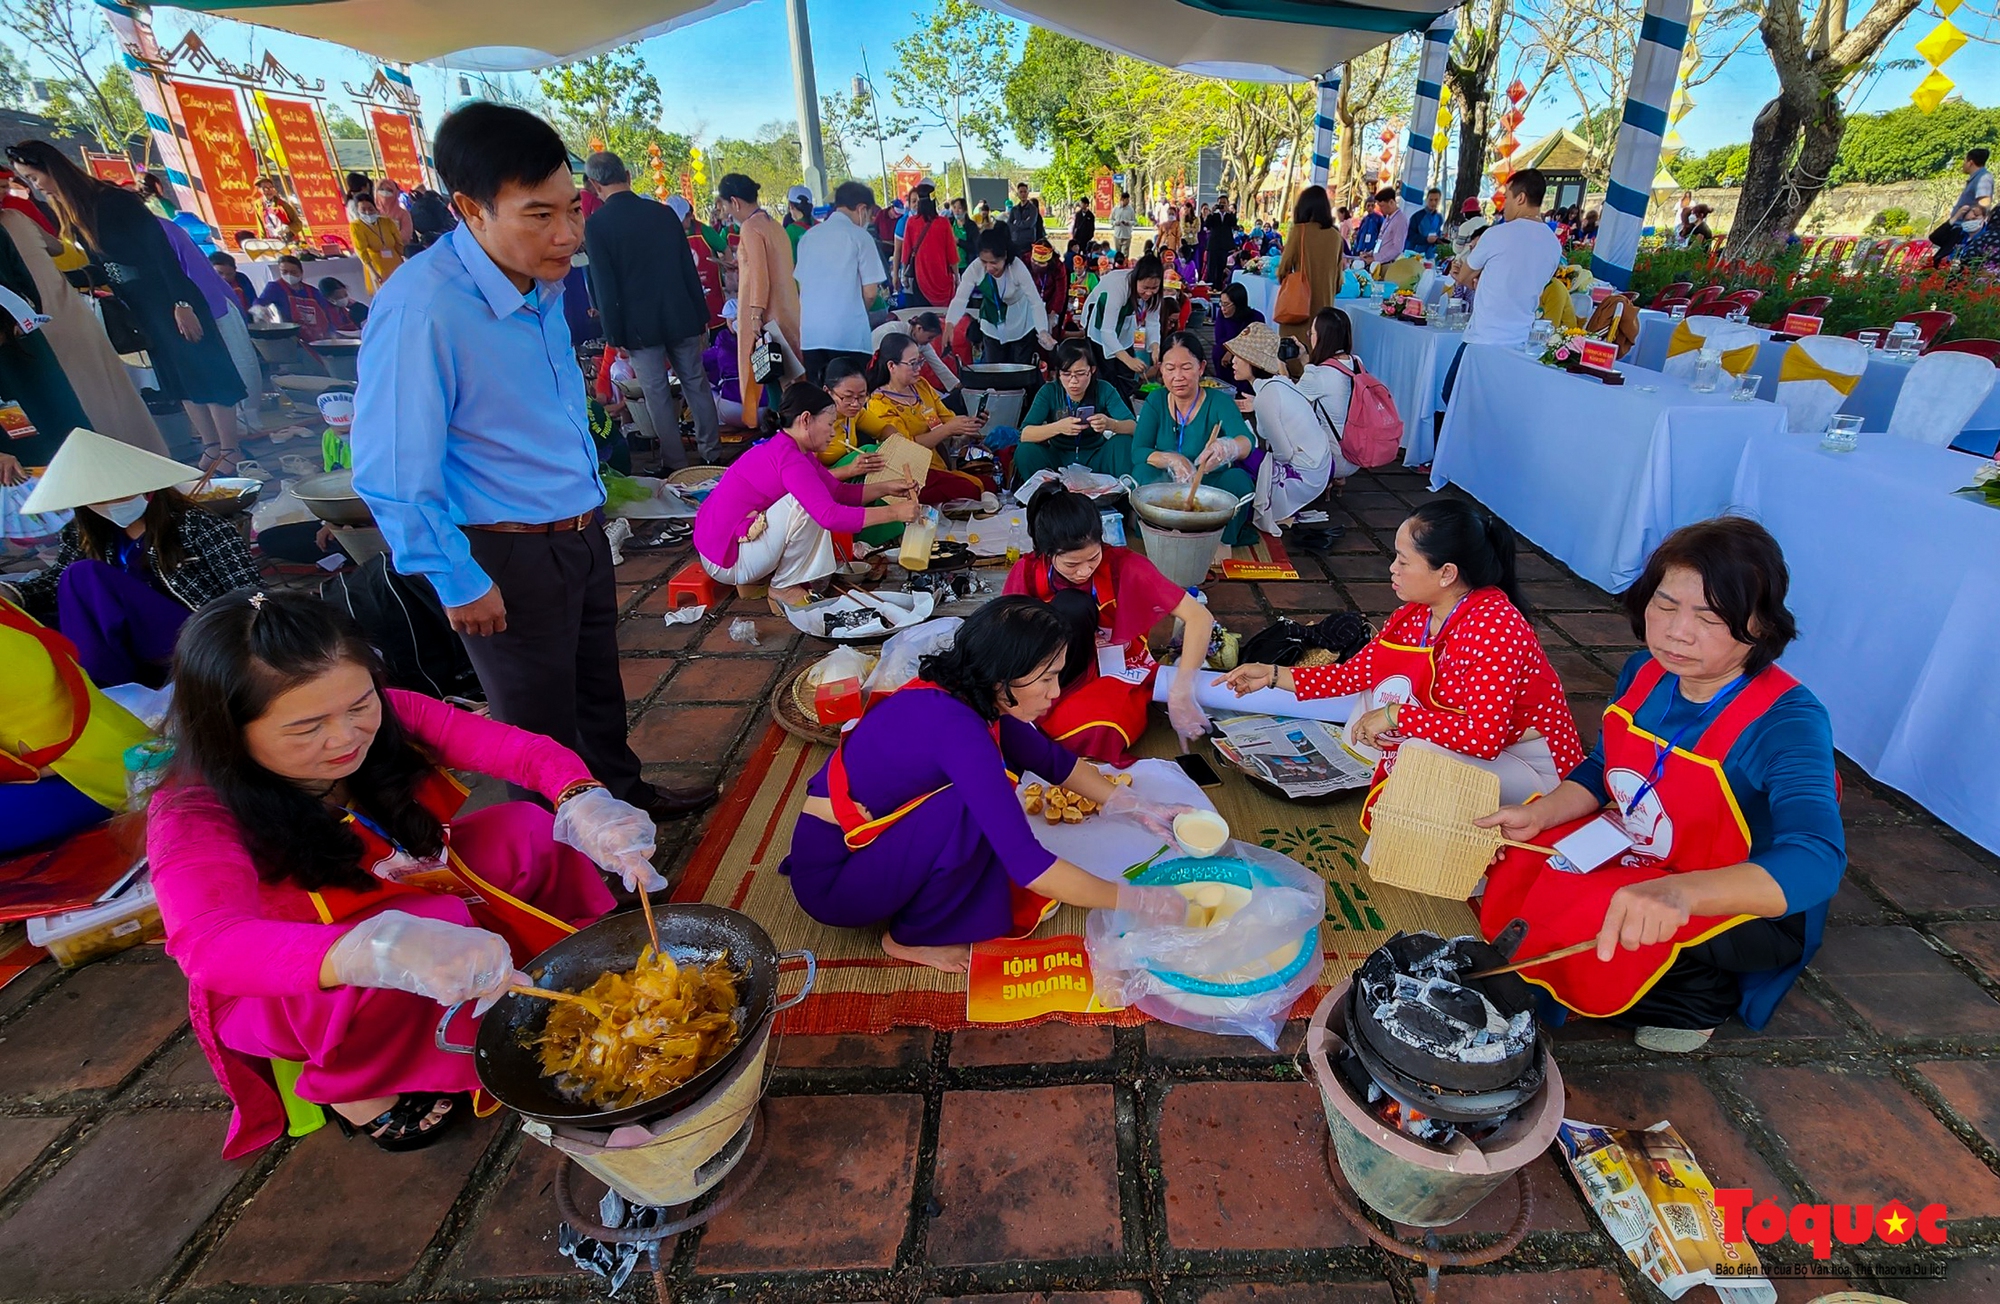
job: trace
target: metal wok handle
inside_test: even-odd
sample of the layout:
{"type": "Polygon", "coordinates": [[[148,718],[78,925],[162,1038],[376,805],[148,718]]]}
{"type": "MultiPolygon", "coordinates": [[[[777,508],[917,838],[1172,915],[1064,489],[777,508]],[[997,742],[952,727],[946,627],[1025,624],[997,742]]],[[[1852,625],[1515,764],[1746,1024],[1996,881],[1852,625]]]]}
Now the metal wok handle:
{"type": "Polygon", "coordinates": [[[434,1037],[435,1048],[442,1052],[472,1055],[476,1053],[476,1046],[471,1044],[463,1045],[451,1042],[448,1037],[448,1027],[458,1012],[468,1002],[458,1002],[447,1007],[437,1026],[434,1037]]]}
{"type": "MultiPolygon", "coordinates": [[[[800,990],[793,996],[778,1003],[772,1010],[773,1014],[783,1011],[799,1004],[811,993],[816,981],[817,964],[815,954],[809,949],[780,953],[776,959],[781,963],[788,960],[803,960],[806,967],[805,980],[800,990]]],[[[443,1032],[440,1028],[440,1043],[442,1047],[443,1032]]]]}

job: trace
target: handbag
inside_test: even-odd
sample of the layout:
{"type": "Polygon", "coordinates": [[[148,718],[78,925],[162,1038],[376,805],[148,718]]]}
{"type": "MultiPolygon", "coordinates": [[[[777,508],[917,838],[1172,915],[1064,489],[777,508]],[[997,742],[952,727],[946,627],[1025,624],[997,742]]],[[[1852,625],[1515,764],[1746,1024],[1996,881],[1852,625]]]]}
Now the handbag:
{"type": "Polygon", "coordinates": [[[1295,270],[1284,278],[1278,290],[1273,307],[1272,316],[1278,324],[1291,325],[1304,324],[1312,319],[1311,287],[1303,271],[1295,270]]]}

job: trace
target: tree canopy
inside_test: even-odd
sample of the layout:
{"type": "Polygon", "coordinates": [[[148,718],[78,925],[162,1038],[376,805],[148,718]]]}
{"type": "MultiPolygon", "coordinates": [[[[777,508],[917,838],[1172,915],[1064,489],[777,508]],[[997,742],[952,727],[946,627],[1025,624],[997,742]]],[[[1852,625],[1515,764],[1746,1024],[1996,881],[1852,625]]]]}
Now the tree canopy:
{"type": "MultiPolygon", "coordinates": [[[[1955,171],[1966,150],[1975,147],[2000,148],[2000,108],[1980,108],[1952,98],[1927,115],[1914,106],[1848,117],[1828,184],[1884,184],[1937,177],[1955,171]]],[[[1747,142],[1721,146],[1699,154],[1683,154],[1669,164],[1670,171],[1683,186],[1698,188],[1741,183],[1746,174],[1751,146],[1747,142]]]]}
{"type": "Polygon", "coordinates": [[[658,81],[646,67],[636,44],[628,44],[612,51],[556,66],[539,74],[537,80],[547,105],[548,115],[573,153],[588,154],[597,141],[636,170],[647,157],[647,145],[665,137],[659,125],[663,105],[658,81]]]}

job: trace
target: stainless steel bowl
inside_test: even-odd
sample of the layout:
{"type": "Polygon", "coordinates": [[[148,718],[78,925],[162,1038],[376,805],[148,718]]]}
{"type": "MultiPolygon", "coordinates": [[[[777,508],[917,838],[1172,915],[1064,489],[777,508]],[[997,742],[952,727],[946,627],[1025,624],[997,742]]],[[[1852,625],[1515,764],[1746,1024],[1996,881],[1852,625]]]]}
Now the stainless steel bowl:
{"type": "Polygon", "coordinates": [[[1216,487],[1204,485],[1195,490],[1194,507],[1188,507],[1188,486],[1172,481],[1138,485],[1127,478],[1126,483],[1135,510],[1141,518],[1157,528],[1187,532],[1199,532],[1225,527],[1242,505],[1250,501],[1254,495],[1239,497],[1216,487]]]}
{"type": "Polygon", "coordinates": [[[321,520],[337,526],[373,526],[375,522],[366,504],[353,489],[351,471],[341,470],[302,479],[292,486],[292,493],[321,520]]]}

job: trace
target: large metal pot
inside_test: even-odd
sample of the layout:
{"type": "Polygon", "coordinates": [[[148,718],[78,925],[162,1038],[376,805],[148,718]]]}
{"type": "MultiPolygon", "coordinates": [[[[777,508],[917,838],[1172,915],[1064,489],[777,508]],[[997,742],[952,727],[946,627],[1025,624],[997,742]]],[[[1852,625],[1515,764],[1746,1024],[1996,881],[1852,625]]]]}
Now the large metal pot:
{"type": "Polygon", "coordinates": [[[1036,388],[1041,383],[1041,371],[1037,365],[1020,363],[980,363],[966,366],[961,371],[961,384],[970,390],[1024,391],[1036,388]]]}
{"type": "Polygon", "coordinates": [[[1242,505],[1251,501],[1254,493],[1239,497],[1219,488],[1205,485],[1196,488],[1194,507],[1188,507],[1189,487],[1171,480],[1140,485],[1125,476],[1123,480],[1139,518],[1158,528],[1191,533],[1210,531],[1225,527],[1242,505]]]}
{"type": "Polygon", "coordinates": [[[376,523],[365,501],[353,490],[351,470],[341,470],[301,479],[292,486],[292,493],[321,520],[331,525],[372,527],[376,523]]]}
{"type": "MultiPolygon", "coordinates": [[[[655,908],[662,950],[678,964],[702,966],[726,956],[738,978],[737,1040],[730,1049],[700,1072],[671,1090],[633,1105],[606,1109],[566,1098],[540,1070],[538,1053],[531,1044],[548,1016],[550,1001],[517,995],[504,995],[482,1019],[473,1046],[451,1043],[447,1031],[459,1006],[446,1010],[434,1038],[439,1049],[475,1055],[481,1086],[502,1104],[530,1119],[600,1130],[667,1115],[700,1099],[730,1073],[747,1048],[758,1042],[763,1025],[777,1013],[798,1003],[812,990],[817,962],[810,951],[779,953],[766,931],[746,914],[712,905],[688,904],[655,908]],[[781,960],[803,960],[807,970],[803,989],[791,999],[778,1000],[778,974],[781,960]]],[[[650,939],[643,913],[630,911],[606,917],[557,943],[533,959],[524,970],[544,989],[583,990],[605,973],[632,969],[650,939]]]]}

